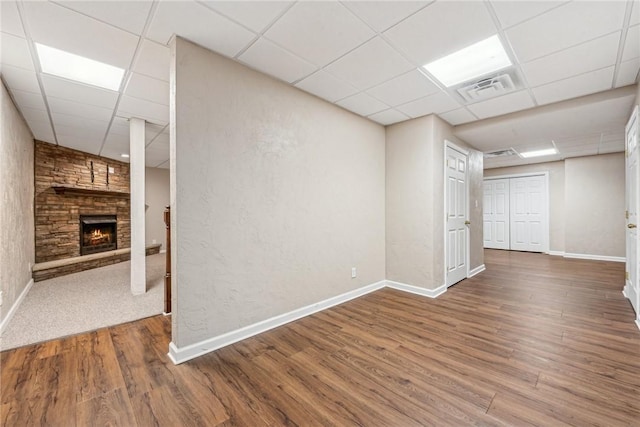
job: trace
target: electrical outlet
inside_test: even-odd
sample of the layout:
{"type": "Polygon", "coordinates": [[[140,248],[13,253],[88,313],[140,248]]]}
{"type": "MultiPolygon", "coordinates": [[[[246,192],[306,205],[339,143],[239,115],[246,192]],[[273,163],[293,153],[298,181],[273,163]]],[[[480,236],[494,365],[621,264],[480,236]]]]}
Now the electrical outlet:
{"type": "Polygon", "coordinates": [[[156,239],[152,239],[152,244],[156,244],[157,243],[156,239]]]}
{"type": "Polygon", "coordinates": [[[356,278],[357,274],[357,272],[356,267],[352,267],[351,272],[351,276],[352,278],[356,278]]]}

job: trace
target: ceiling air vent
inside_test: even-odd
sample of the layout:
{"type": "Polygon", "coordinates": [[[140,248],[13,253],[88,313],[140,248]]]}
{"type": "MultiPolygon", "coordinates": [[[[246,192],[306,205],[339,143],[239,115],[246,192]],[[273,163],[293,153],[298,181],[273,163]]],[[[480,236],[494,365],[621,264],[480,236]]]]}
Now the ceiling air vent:
{"type": "Polygon", "coordinates": [[[514,90],[515,86],[511,77],[509,74],[503,74],[489,78],[486,78],[472,84],[463,86],[458,89],[458,93],[467,101],[477,101],[487,99],[506,94],[514,90]]]}
{"type": "Polygon", "coordinates": [[[503,150],[499,150],[497,151],[484,153],[483,157],[486,159],[488,158],[503,157],[514,155],[516,155],[516,152],[512,149],[507,149],[503,150]]]}

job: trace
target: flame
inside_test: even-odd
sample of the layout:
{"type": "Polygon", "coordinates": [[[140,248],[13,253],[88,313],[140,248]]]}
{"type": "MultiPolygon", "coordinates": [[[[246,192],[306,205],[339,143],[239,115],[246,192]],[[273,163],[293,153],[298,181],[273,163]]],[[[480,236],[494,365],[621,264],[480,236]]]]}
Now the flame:
{"type": "Polygon", "coordinates": [[[103,234],[101,230],[99,229],[93,230],[92,237],[97,238],[99,238],[103,236],[103,234]]]}

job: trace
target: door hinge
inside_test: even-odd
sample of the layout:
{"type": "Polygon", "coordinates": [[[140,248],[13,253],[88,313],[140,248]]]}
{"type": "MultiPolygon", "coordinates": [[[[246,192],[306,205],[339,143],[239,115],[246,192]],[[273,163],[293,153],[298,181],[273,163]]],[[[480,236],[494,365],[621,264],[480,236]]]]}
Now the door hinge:
{"type": "Polygon", "coordinates": [[[629,280],[629,272],[625,271],[625,279],[628,280],[629,280]]]}

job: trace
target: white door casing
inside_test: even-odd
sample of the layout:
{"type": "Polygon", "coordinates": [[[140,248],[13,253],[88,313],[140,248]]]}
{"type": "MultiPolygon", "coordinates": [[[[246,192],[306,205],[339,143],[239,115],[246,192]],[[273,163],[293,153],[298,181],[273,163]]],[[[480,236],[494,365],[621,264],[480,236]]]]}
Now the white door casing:
{"type": "Polygon", "coordinates": [[[640,187],[638,182],[640,178],[638,161],[639,163],[638,106],[636,106],[626,127],[626,211],[625,215],[627,218],[626,241],[626,255],[625,294],[630,301],[636,313],[637,322],[640,327],[640,291],[638,258],[640,242],[638,239],[638,214],[640,199],[640,187]]]}
{"type": "Polygon", "coordinates": [[[446,277],[446,285],[450,286],[466,278],[468,274],[468,210],[468,191],[467,174],[468,154],[462,150],[458,149],[452,144],[447,142],[445,153],[445,199],[446,221],[445,257],[446,277]]]}
{"type": "Polygon", "coordinates": [[[485,248],[500,249],[510,249],[510,234],[509,193],[509,179],[486,179],[484,183],[483,208],[483,236],[485,248]]]}
{"type": "Polygon", "coordinates": [[[510,248],[513,250],[539,252],[546,252],[547,230],[548,221],[547,214],[547,188],[545,175],[511,178],[510,183],[510,248]]]}

